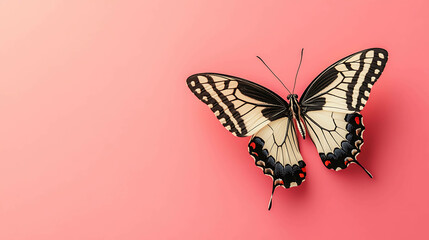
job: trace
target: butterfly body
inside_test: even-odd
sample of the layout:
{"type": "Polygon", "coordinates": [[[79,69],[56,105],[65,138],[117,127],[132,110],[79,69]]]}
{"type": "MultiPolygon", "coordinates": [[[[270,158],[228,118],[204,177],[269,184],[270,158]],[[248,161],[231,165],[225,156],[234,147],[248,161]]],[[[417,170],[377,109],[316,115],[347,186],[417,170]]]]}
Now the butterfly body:
{"type": "Polygon", "coordinates": [[[298,95],[296,94],[291,94],[287,96],[287,98],[290,102],[290,110],[292,114],[292,116],[294,120],[297,124],[298,129],[302,137],[305,139],[306,135],[305,124],[303,117],[302,110],[298,101],[298,95]]]}
{"type": "MultiPolygon", "coordinates": [[[[352,163],[358,164],[372,178],[371,174],[356,160],[363,144],[363,133],[365,129],[362,116],[360,112],[368,101],[370,91],[384,69],[388,56],[387,51],[378,47],[361,51],[348,56],[331,65],[313,80],[298,101],[298,95],[293,93],[287,96],[287,101],[265,87],[247,80],[228,75],[213,73],[206,73],[194,74],[187,79],[188,88],[202,101],[207,104],[224,127],[234,135],[240,137],[251,136],[248,149],[256,164],[266,174],[273,178],[272,194],[277,187],[281,186],[288,188],[300,185],[305,179],[307,173],[297,140],[297,131],[304,138],[309,135],[315,145],[323,164],[326,168],[338,171],[346,168],[352,163]]],[[[271,196],[269,208],[271,207],[271,196]]]]}

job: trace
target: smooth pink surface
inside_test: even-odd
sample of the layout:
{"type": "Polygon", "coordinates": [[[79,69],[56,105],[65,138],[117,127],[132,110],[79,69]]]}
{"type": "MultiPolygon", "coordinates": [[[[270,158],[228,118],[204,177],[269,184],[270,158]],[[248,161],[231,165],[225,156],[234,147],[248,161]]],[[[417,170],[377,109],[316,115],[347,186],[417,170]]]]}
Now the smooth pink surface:
{"type": "Polygon", "coordinates": [[[427,1],[238,1],[14,1],[0,1],[0,239],[286,239],[428,239],[429,210],[428,109],[429,70],[427,56],[429,48],[427,1]],[[211,112],[190,92],[185,83],[186,78],[193,73],[211,71],[243,77],[268,87],[285,97],[287,93],[255,56],[261,55],[287,86],[292,87],[301,47],[306,51],[295,91],[300,94],[316,75],[338,59],[365,48],[380,47],[389,50],[390,58],[384,73],[373,89],[370,100],[363,112],[366,127],[364,148],[359,158],[375,177],[371,179],[355,165],[341,172],[326,170],[310,140],[300,140],[303,157],[307,164],[308,180],[296,189],[277,189],[271,211],[266,211],[272,183],[254,164],[247,151],[247,140],[234,137],[221,126],[211,112]]]}

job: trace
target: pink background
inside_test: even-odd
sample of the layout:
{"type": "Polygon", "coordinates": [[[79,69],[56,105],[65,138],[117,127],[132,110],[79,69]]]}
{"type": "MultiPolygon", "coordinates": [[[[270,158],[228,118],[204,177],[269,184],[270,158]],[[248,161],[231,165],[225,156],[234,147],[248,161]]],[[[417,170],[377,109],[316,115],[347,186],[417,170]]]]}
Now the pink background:
{"type": "Polygon", "coordinates": [[[429,70],[427,58],[429,47],[427,1],[253,1],[69,1],[10,1],[0,1],[0,239],[268,239],[428,239],[429,203],[429,163],[427,159],[429,70]],[[307,181],[297,188],[276,190],[271,211],[266,211],[272,183],[253,162],[247,151],[247,140],[234,137],[221,126],[211,112],[190,92],[185,83],[186,78],[193,73],[211,71],[243,77],[269,87],[285,98],[287,93],[255,56],[260,54],[287,86],[292,87],[301,47],[306,51],[295,91],[300,95],[315,76],[336,60],[364,48],[381,47],[389,50],[390,58],[384,73],[373,89],[370,100],[363,112],[366,126],[364,147],[359,159],[375,177],[371,179],[355,165],[336,174],[323,166],[310,140],[300,140],[303,157],[307,164],[307,181]]]}

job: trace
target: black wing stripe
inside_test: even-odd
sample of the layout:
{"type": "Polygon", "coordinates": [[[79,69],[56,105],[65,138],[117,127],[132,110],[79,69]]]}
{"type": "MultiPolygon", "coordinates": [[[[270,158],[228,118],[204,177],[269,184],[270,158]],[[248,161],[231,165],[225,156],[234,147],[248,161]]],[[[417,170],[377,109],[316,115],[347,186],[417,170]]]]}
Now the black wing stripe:
{"type": "MultiPolygon", "coordinates": [[[[232,130],[238,132],[242,132],[245,128],[245,126],[241,120],[242,120],[235,108],[233,104],[224,104],[228,102],[227,97],[217,88],[215,83],[212,78],[208,78],[208,82],[212,89],[216,92],[219,97],[221,101],[217,103],[224,109],[228,108],[229,112],[224,110],[225,117],[220,119],[226,119],[224,125],[225,123],[231,126],[232,130]],[[237,124],[239,129],[238,131],[237,126],[237,124]],[[236,116],[238,117],[233,117],[236,116]]],[[[208,88],[204,88],[207,90],[208,92],[208,88]]]]}

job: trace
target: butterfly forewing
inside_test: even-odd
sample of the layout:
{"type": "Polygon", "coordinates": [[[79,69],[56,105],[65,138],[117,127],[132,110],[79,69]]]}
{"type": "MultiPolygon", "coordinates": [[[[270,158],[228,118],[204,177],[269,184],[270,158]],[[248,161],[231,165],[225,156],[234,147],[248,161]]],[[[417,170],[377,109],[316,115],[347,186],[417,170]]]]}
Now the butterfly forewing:
{"type": "Polygon", "coordinates": [[[240,137],[250,136],[266,125],[270,122],[280,118],[285,117],[288,113],[288,103],[276,94],[268,89],[257,84],[237,77],[213,73],[203,73],[190,76],[187,80],[188,87],[200,100],[209,106],[223,126],[233,134],[240,137]]]}
{"type": "Polygon", "coordinates": [[[361,111],[368,100],[371,89],[374,84],[380,76],[384,68],[388,58],[388,54],[386,50],[378,48],[374,48],[358,52],[340,60],[329,67],[318,76],[307,88],[300,99],[300,103],[304,111],[322,110],[351,113],[361,111]]]}

